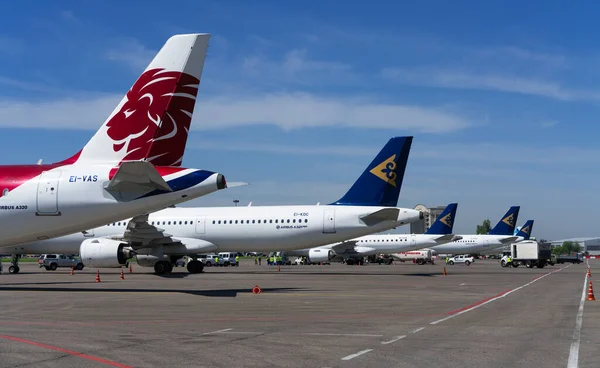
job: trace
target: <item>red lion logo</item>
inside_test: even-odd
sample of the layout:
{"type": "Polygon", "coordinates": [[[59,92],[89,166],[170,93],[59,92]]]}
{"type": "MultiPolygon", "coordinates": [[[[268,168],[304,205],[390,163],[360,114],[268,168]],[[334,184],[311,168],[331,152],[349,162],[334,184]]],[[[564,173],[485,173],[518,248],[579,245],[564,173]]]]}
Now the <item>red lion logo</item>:
{"type": "Polygon", "coordinates": [[[162,166],[179,165],[185,148],[199,84],[199,80],[193,76],[176,71],[164,71],[164,69],[152,69],[143,73],[128,92],[126,96],[127,100],[118,113],[113,116],[107,124],[107,134],[113,141],[113,151],[118,152],[125,148],[126,153],[121,162],[125,161],[146,159],[155,165],[162,166]]]}

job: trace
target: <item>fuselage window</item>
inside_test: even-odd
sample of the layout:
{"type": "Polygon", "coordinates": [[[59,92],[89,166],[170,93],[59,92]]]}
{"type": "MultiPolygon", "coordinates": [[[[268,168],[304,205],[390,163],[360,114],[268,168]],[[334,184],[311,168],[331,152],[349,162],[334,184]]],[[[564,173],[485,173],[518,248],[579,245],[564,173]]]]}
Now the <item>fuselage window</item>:
{"type": "Polygon", "coordinates": [[[290,223],[290,219],[287,219],[287,223],[290,223]]]}
{"type": "Polygon", "coordinates": [[[229,220],[229,224],[232,224],[234,222],[231,220],[229,220]]]}
{"type": "Polygon", "coordinates": [[[273,223],[273,220],[269,220],[269,223],[273,223]]]}
{"type": "MultiPolygon", "coordinates": [[[[252,220],[252,224],[255,224],[256,222],[256,220],[252,220]]],[[[258,223],[260,223],[260,220],[258,220],[258,223]]]]}
{"type": "Polygon", "coordinates": [[[306,220],[303,222],[308,223],[308,219],[304,219],[306,220]]]}
{"type": "Polygon", "coordinates": [[[277,220],[276,218],[275,223],[278,223],[278,219],[277,220]]]}

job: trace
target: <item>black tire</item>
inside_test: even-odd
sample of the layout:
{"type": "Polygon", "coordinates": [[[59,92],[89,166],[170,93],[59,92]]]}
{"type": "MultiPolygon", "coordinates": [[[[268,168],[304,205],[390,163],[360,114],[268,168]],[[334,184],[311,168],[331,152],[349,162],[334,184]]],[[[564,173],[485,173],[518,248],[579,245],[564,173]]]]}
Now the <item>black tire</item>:
{"type": "Polygon", "coordinates": [[[519,267],[519,263],[515,262],[512,262],[512,267],[515,268],[519,267]]]}
{"type": "Polygon", "coordinates": [[[51,271],[53,271],[57,270],[57,264],[55,263],[51,263],[49,267],[51,271]]]}
{"type": "Polygon", "coordinates": [[[43,267],[48,271],[50,270],[50,267],[46,266],[43,267]]]}
{"type": "Polygon", "coordinates": [[[207,267],[211,267],[212,265],[213,264],[209,261],[207,261],[205,266],[207,267]]]}
{"type": "Polygon", "coordinates": [[[75,269],[79,271],[83,270],[84,266],[82,263],[78,263],[75,268],[75,269]]]}
{"type": "Polygon", "coordinates": [[[454,265],[454,261],[449,261],[448,264],[450,265],[454,265]]]}
{"type": "Polygon", "coordinates": [[[20,270],[19,266],[17,265],[11,265],[9,268],[9,274],[18,274],[20,270]]]}
{"type": "Polygon", "coordinates": [[[346,262],[346,264],[351,266],[355,264],[353,263],[355,263],[353,259],[348,259],[346,262]]]}
{"type": "Polygon", "coordinates": [[[203,270],[204,266],[201,261],[189,261],[186,267],[188,271],[190,274],[194,274],[201,273],[203,270]]]}
{"type": "Polygon", "coordinates": [[[470,266],[471,262],[468,260],[466,260],[465,263],[466,266],[470,266]]]}
{"type": "Polygon", "coordinates": [[[154,266],[155,273],[158,275],[162,275],[168,273],[168,269],[169,263],[164,261],[158,261],[160,262],[156,262],[154,266]]]}

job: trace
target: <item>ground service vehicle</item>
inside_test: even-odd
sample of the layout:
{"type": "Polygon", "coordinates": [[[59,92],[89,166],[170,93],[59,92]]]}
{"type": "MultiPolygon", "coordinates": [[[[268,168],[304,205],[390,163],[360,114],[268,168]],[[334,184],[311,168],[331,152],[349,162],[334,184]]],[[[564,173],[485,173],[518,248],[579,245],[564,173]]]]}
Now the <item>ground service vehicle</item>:
{"type": "Polygon", "coordinates": [[[53,271],[60,267],[61,268],[71,268],[73,267],[77,270],[81,270],[85,267],[81,260],[71,255],[57,254],[42,254],[38,261],[39,268],[43,267],[47,270],[51,270],[53,271]]]}
{"type": "Polygon", "coordinates": [[[423,265],[427,263],[434,264],[433,254],[432,250],[426,249],[428,250],[413,251],[397,253],[392,254],[393,258],[402,262],[410,261],[415,262],[420,265],[423,265]]]}
{"type": "Polygon", "coordinates": [[[500,262],[502,267],[510,267],[512,263],[512,267],[517,267],[521,265],[524,265],[529,268],[533,268],[535,266],[542,269],[547,264],[552,264],[551,244],[541,244],[534,240],[527,240],[520,242],[510,244],[510,256],[512,260],[509,264],[508,259],[509,255],[505,255],[500,262]]]}
{"type": "Polygon", "coordinates": [[[467,255],[459,255],[449,258],[447,263],[450,265],[454,265],[456,263],[463,263],[468,266],[472,263],[474,262],[474,257],[467,255]]]}
{"type": "Polygon", "coordinates": [[[575,255],[561,255],[557,256],[556,261],[556,262],[560,264],[565,263],[576,263],[578,264],[583,262],[583,255],[582,253],[578,253],[575,255]]]}

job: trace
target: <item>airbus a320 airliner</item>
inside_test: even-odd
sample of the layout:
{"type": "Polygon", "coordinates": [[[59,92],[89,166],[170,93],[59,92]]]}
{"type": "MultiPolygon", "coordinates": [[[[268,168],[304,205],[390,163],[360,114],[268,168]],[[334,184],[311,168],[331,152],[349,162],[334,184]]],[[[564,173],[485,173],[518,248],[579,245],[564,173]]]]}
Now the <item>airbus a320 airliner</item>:
{"type": "Polygon", "coordinates": [[[210,36],[206,34],[173,35],[166,43],[101,127],[81,151],[67,159],[53,164],[0,166],[0,247],[55,237],[69,234],[163,208],[225,188],[226,182],[223,175],[211,171],[179,168],[194,107],[210,36]]]}

